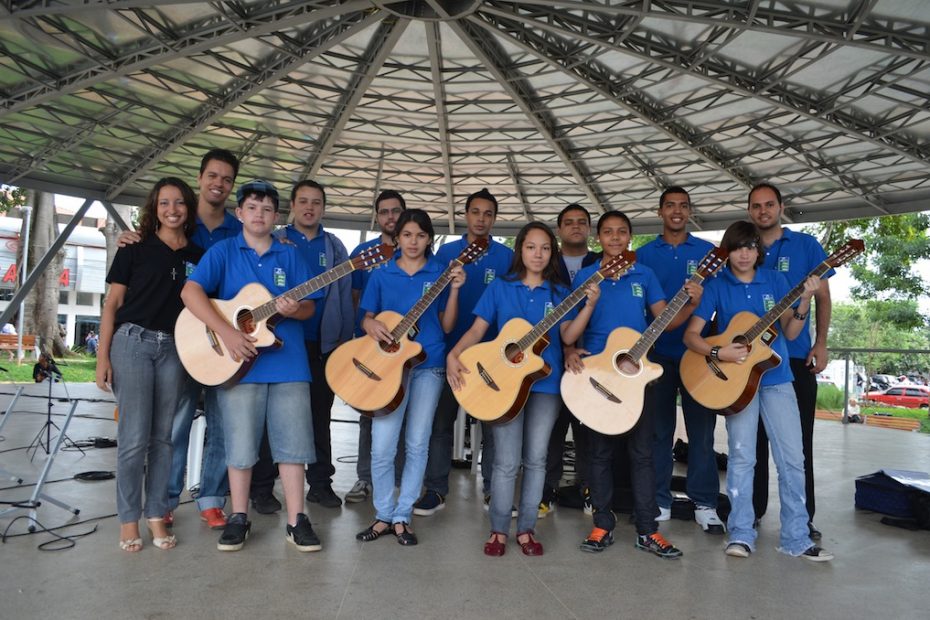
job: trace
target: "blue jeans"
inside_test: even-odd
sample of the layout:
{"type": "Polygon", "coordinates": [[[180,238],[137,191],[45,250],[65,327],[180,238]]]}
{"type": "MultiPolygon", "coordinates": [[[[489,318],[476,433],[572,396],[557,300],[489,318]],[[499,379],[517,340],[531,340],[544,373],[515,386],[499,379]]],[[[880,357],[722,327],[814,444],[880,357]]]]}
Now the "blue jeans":
{"type": "Polygon", "coordinates": [[[740,413],[726,417],[729,451],[727,478],[727,489],[732,508],[728,520],[729,542],[744,543],[754,550],[757,533],[753,527],[754,513],[752,496],[758,422],[760,415],[768,435],[778,477],[781,528],[779,551],[796,557],[814,544],[809,537],[807,510],[805,504],[805,485],[801,430],[796,399],[791,383],[768,386],[762,386],[748,406],[740,413]]]}
{"type": "MultiPolygon", "coordinates": [[[[425,488],[444,496],[449,494],[449,477],[452,460],[454,425],[458,415],[459,405],[455,398],[450,385],[446,382],[441,393],[434,417],[424,484],[425,488]]],[[[494,460],[493,432],[490,425],[482,422],[482,431],[483,447],[481,453],[481,467],[484,494],[489,494],[494,460]]],[[[472,450],[473,458],[477,458],[478,450],[476,445],[472,450]]],[[[472,421],[477,424],[477,420],[472,421]]]]}
{"type": "Polygon", "coordinates": [[[148,330],[132,323],[122,323],[115,332],[110,347],[110,358],[113,370],[113,385],[119,408],[116,490],[118,515],[121,523],[137,522],[144,512],[145,518],[162,518],[168,510],[168,480],[171,464],[171,427],[178,400],[178,388],[185,374],[177,354],[173,337],[170,333],[148,330]],[[145,489],[144,511],[142,497],[143,482],[145,489]]]}
{"type": "Polygon", "coordinates": [[[411,370],[404,399],[397,410],[385,416],[373,418],[371,422],[371,469],[373,489],[373,502],[378,520],[391,523],[410,522],[414,503],[419,496],[427,462],[429,442],[436,405],[445,380],[445,370],[437,367],[411,370]],[[404,443],[405,459],[399,493],[395,500],[394,494],[395,476],[395,459],[402,427],[405,427],[404,443]]]}
{"type": "Polygon", "coordinates": [[[515,480],[522,464],[523,468],[517,529],[517,534],[534,530],[545,481],[549,439],[561,406],[561,400],[558,394],[531,392],[522,412],[507,423],[494,425],[495,459],[491,483],[491,500],[489,511],[491,528],[493,532],[509,533],[515,489],[515,480]]]}
{"type": "Polygon", "coordinates": [[[229,491],[223,429],[217,398],[217,388],[202,386],[185,374],[183,381],[184,385],[180,395],[171,433],[173,451],[169,484],[169,509],[173,510],[177,508],[180,496],[184,489],[184,484],[191,427],[194,419],[201,390],[204,390],[204,413],[206,424],[205,444],[203,449],[201,475],[197,497],[197,506],[201,511],[213,508],[223,508],[229,491]]]}
{"type": "Polygon", "coordinates": [[[679,372],[679,362],[670,358],[653,355],[651,359],[663,367],[663,375],[653,384],[652,397],[653,409],[645,413],[653,416],[655,428],[654,461],[656,481],[656,499],[658,506],[668,509],[672,504],[672,496],[670,488],[673,470],[673,440],[677,422],[677,394],[681,394],[683,414],[688,441],[688,456],[686,489],[688,497],[698,506],[716,508],[719,494],[719,477],[714,448],[714,434],[717,415],[695,401],[683,386],[679,372]]]}
{"type": "Polygon", "coordinates": [[[258,461],[259,449],[263,434],[267,430],[272,459],[275,463],[298,464],[314,463],[315,459],[313,440],[313,431],[308,382],[285,382],[281,383],[241,383],[231,387],[218,390],[218,400],[223,420],[227,465],[236,469],[249,469],[258,461]]]}

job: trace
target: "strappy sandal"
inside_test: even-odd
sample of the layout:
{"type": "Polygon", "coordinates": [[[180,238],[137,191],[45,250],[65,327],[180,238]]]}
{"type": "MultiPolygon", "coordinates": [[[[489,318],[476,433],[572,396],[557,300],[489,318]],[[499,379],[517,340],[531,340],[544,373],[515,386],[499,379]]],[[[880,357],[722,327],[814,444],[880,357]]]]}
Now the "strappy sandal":
{"type": "Polygon", "coordinates": [[[408,523],[404,522],[393,523],[394,533],[398,543],[404,546],[413,546],[418,544],[418,540],[416,536],[409,528],[408,523]],[[401,530],[399,533],[396,528],[399,524],[401,526],[401,530]]]}
{"type": "Polygon", "coordinates": [[[488,556],[497,557],[503,556],[506,551],[506,546],[507,534],[499,532],[492,532],[491,537],[484,545],[484,554],[488,556]]]}
{"type": "Polygon", "coordinates": [[[387,521],[375,520],[369,527],[356,535],[356,539],[360,541],[367,542],[374,541],[390,530],[391,526],[387,521]],[[376,530],[375,527],[379,524],[383,524],[385,529],[376,530]]]}
{"type": "Polygon", "coordinates": [[[523,554],[529,556],[539,556],[543,555],[543,546],[534,537],[534,532],[530,529],[529,531],[518,533],[516,538],[517,542],[521,548],[523,554]],[[525,536],[527,538],[521,543],[520,538],[525,536]]]}
{"type": "Polygon", "coordinates": [[[177,539],[175,535],[171,534],[164,536],[156,536],[155,532],[152,527],[152,523],[160,523],[164,524],[165,520],[164,518],[153,518],[151,519],[147,519],[149,530],[152,535],[153,545],[162,550],[168,550],[174,548],[177,544],[177,539]]]}
{"type": "Polygon", "coordinates": [[[143,546],[143,540],[140,538],[135,538],[131,539],[119,540],[119,548],[124,551],[132,553],[138,552],[142,550],[143,546]]]}

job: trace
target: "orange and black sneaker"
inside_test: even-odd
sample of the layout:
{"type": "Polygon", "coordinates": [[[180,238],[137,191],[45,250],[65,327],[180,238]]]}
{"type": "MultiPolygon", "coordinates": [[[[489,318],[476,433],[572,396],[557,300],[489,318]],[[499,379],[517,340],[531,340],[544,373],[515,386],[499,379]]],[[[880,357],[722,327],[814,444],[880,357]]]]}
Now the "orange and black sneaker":
{"type": "Polygon", "coordinates": [[[642,535],[638,536],[635,545],[637,549],[650,552],[662,558],[669,559],[679,559],[684,553],[668,542],[658,531],[648,535],[642,535]]]}
{"type": "Polygon", "coordinates": [[[609,546],[613,544],[614,540],[611,531],[596,527],[595,526],[586,539],[581,543],[580,548],[582,551],[596,553],[601,552],[609,546]]]}

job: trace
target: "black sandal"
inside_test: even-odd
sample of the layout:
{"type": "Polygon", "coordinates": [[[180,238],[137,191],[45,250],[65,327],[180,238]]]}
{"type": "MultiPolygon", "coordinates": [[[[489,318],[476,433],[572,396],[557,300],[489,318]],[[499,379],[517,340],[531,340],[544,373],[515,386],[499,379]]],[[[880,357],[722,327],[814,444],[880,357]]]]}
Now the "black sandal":
{"type": "Polygon", "coordinates": [[[418,541],[416,536],[409,528],[408,524],[405,522],[400,522],[393,524],[394,532],[397,539],[398,543],[404,546],[410,546],[417,545],[418,541]],[[402,528],[400,532],[395,529],[399,524],[402,528]]]}
{"type": "Polygon", "coordinates": [[[356,539],[364,542],[368,542],[376,540],[391,529],[391,524],[387,522],[379,520],[376,520],[367,528],[356,535],[356,539]],[[379,531],[374,528],[379,524],[383,524],[387,527],[379,531]]]}

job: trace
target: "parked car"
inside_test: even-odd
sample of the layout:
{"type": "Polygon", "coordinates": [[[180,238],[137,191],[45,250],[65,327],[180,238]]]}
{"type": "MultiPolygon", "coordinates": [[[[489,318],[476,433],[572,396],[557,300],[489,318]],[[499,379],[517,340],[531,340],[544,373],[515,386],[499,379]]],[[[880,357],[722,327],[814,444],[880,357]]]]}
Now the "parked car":
{"type": "Polygon", "coordinates": [[[872,402],[896,406],[911,408],[926,408],[930,407],[930,387],[915,385],[899,385],[888,389],[884,391],[874,392],[870,392],[865,395],[865,400],[872,402]]]}
{"type": "Polygon", "coordinates": [[[896,378],[890,375],[884,374],[877,374],[871,376],[869,381],[871,389],[878,391],[879,390],[887,390],[893,385],[897,383],[896,378]]]}

